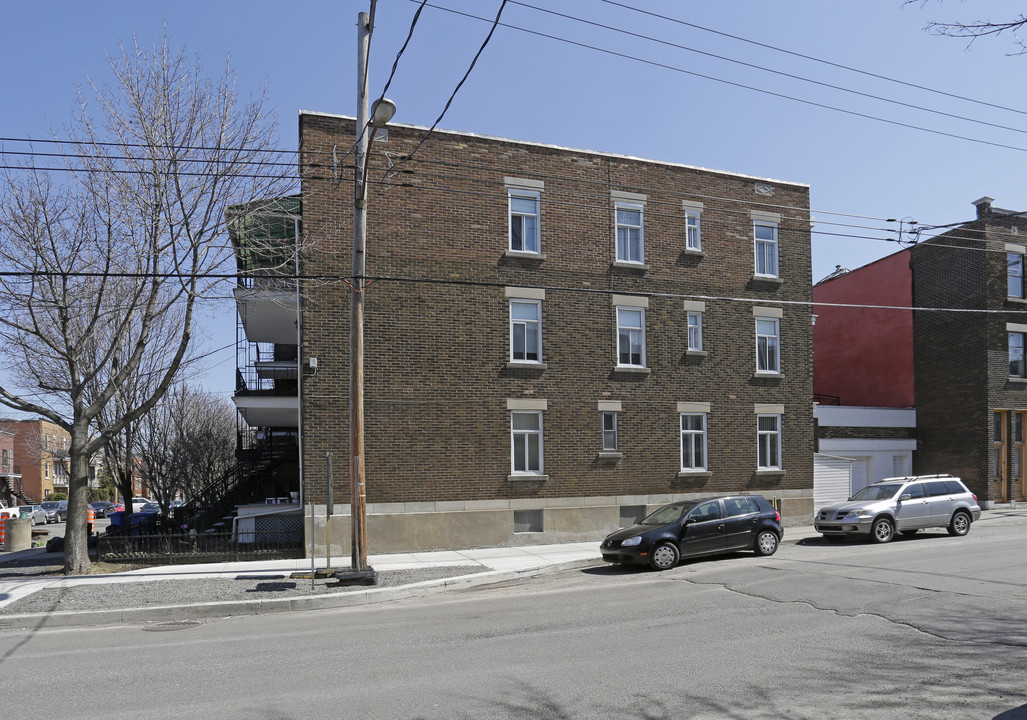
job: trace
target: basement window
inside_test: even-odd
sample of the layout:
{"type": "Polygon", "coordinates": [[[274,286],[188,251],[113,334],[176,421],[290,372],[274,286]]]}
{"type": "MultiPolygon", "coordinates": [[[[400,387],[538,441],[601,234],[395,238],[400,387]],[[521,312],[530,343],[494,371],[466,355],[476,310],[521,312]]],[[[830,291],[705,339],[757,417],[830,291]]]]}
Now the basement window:
{"type": "Polygon", "coordinates": [[[527,510],[514,510],[514,533],[538,533],[543,531],[543,509],[529,509],[527,510]]]}

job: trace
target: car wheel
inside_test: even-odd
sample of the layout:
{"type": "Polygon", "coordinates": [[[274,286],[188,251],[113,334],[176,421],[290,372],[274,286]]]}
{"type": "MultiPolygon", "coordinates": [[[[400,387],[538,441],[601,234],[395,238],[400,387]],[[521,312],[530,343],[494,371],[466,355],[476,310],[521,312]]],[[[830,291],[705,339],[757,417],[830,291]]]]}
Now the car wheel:
{"type": "Polygon", "coordinates": [[[875,520],[872,526],[870,535],[872,540],[877,543],[886,543],[892,540],[894,535],[894,527],[890,519],[886,518],[880,518],[875,520]]]}
{"type": "Polygon", "coordinates": [[[656,546],[651,552],[649,565],[654,569],[660,571],[670,569],[676,566],[680,559],[680,554],[676,546],[672,543],[667,542],[656,546]]]}
{"type": "Polygon", "coordinates": [[[779,539],[776,533],[771,530],[764,530],[757,535],[754,544],[754,550],[758,556],[769,556],[775,553],[779,544],[779,539]]]}
{"type": "Polygon", "coordinates": [[[965,536],[969,531],[971,523],[971,519],[967,513],[962,511],[957,511],[953,516],[947,529],[949,534],[955,536],[965,536]]]}
{"type": "Polygon", "coordinates": [[[902,536],[911,537],[917,534],[918,530],[919,529],[908,529],[910,530],[905,530],[901,531],[902,536]]]}

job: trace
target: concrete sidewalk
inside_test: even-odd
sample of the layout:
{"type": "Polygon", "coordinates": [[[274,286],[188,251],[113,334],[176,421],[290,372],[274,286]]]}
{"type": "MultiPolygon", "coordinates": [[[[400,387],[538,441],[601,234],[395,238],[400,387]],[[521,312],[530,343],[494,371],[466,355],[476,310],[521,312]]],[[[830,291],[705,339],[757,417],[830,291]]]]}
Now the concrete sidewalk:
{"type": "MultiPolygon", "coordinates": [[[[369,586],[347,587],[334,592],[284,597],[267,597],[214,602],[176,603],[166,581],[183,582],[217,579],[249,582],[287,578],[294,572],[310,572],[310,559],[278,560],[150,567],[116,574],[63,577],[10,577],[0,580],[0,610],[39,591],[95,587],[95,607],[83,610],[0,615],[0,629],[164,622],[196,618],[344,607],[401,599],[455,589],[484,585],[556,571],[602,564],[598,541],[559,544],[375,555],[368,558],[369,564],[384,577],[394,571],[464,568],[472,572],[388,587],[369,586]],[[137,607],[111,607],[111,590],[124,583],[147,584],[154,589],[137,607]]],[[[810,527],[786,528],[783,543],[793,544],[818,534],[810,527]]],[[[46,552],[40,548],[14,553],[0,553],[0,565],[19,558],[30,558],[46,552]]],[[[335,569],[348,569],[350,560],[334,558],[335,569]]],[[[133,587],[133,596],[138,597],[143,587],[133,587]]],[[[324,557],[314,567],[325,568],[324,557]]]]}

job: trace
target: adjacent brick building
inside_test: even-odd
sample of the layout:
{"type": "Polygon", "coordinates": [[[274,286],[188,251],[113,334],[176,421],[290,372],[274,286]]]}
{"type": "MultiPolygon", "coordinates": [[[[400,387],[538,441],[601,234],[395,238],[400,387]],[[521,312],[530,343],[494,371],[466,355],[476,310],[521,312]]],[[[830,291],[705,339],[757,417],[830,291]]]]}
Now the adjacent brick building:
{"type": "MultiPolygon", "coordinates": [[[[368,536],[371,551],[596,538],[649,507],[681,497],[740,491],[758,492],[778,501],[786,518],[807,520],[812,510],[812,369],[809,193],[805,185],[635,158],[462,133],[435,131],[419,146],[426,128],[396,125],[374,143],[371,157],[365,305],[365,403],[368,536]]],[[[347,498],[348,344],[353,192],[345,154],[356,138],[353,118],[303,112],[300,119],[303,239],[298,392],[304,499],[325,502],[325,453],[334,453],[336,501],[347,498]]],[[[249,416],[257,417],[253,398],[246,398],[249,416]]]]}
{"type": "Polygon", "coordinates": [[[70,444],[70,435],[61,427],[47,420],[40,418],[29,420],[0,420],[0,428],[13,434],[11,469],[17,477],[11,478],[10,492],[19,499],[19,503],[39,503],[55,492],[68,493],[68,451],[70,444]]]}
{"type": "Polygon", "coordinates": [[[1024,499],[1025,480],[1024,427],[1027,416],[1027,374],[1024,370],[1024,338],[1027,331],[1027,300],[1024,293],[1024,256],[1027,252],[1027,214],[993,208],[991,197],[974,201],[978,218],[911,249],[915,304],[920,308],[914,315],[915,364],[917,379],[918,436],[922,444],[917,455],[917,468],[925,472],[950,472],[963,476],[980,498],[989,503],[1024,499]],[[931,308],[949,309],[941,313],[931,308]]]}
{"type": "Polygon", "coordinates": [[[1023,361],[1027,330],[1027,297],[1024,290],[1024,257],[1027,252],[1027,214],[992,207],[992,198],[976,200],[977,218],[901,252],[815,286],[814,301],[916,308],[912,311],[815,307],[818,319],[814,335],[818,394],[840,396],[844,405],[870,399],[879,406],[900,407],[909,403],[909,378],[913,380],[916,423],[913,471],[919,474],[949,472],[963,477],[984,507],[1011,500],[1023,500],[1027,474],[1024,435],[1027,422],[1027,370],[1023,361]]]}

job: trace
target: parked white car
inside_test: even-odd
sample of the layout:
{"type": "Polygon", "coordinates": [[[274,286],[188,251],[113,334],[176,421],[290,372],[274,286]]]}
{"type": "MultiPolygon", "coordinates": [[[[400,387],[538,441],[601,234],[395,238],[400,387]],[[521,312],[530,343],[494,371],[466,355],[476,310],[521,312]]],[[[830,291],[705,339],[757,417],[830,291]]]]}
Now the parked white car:
{"type": "Polygon", "coordinates": [[[8,507],[1,503],[0,504],[0,519],[15,518],[20,517],[20,511],[18,507],[8,507]]]}
{"type": "Polygon", "coordinates": [[[46,511],[39,505],[25,505],[18,507],[20,517],[26,518],[31,518],[32,525],[48,523],[48,517],[46,511]]]}

